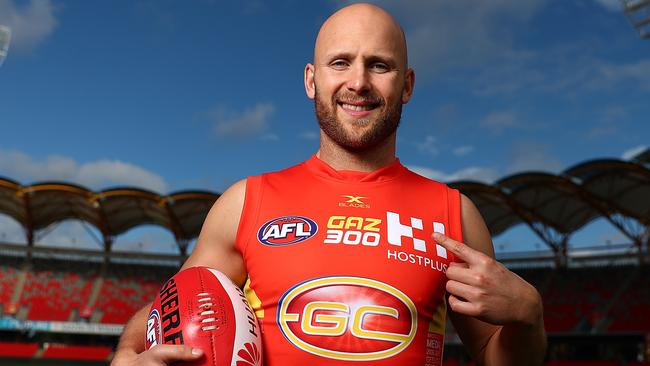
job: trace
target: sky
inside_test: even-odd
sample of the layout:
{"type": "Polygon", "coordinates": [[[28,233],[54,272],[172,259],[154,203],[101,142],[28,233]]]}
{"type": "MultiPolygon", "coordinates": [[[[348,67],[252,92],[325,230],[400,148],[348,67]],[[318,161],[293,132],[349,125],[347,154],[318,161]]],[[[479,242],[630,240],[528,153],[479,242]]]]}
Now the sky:
{"type": "MultiPolygon", "coordinates": [[[[0,24],[11,28],[12,40],[0,73],[0,175],[26,184],[53,180],[75,183],[96,191],[117,186],[137,186],[162,194],[194,189],[222,192],[232,183],[248,176],[285,168],[309,158],[318,148],[318,129],[312,101],[305,96],[302,77],[305,64],[311,61],[315,36],[322,22],[346,1],[218,1],[124,0],[107,2],[31,0],[0,0],[0,24]]],[[[629,158],[648,147],[650,104],[650,41],[642,40],[623,14],[619,0],[439,0],[376,1],[400,21],[407,35],[410,64],[417,74],[413,99],[405,106],[398,134],[398,157],[411,170],[444,182],[475,180],[490,183],[508,175],[525,171],[559,172],[584,161],[597,158],[629,158]]],[[[527,227],[516,227],[494,239],[498,251],[537,249],[541,242],[527,227]]],[[[623,241],[623,236],[600,221],[574,236],[576,246],[623,241]]],[[[124,246],[155,247],[172,236],[156,228],[140,228],[126,237],[124,246]]],[[[49,231],[47,242],[70,242],[70,235],[83,235],[82,224],[68,223],[49,231]]],[[[16,224],[0,216],[0,240],[20,240],[16,224]]]]}

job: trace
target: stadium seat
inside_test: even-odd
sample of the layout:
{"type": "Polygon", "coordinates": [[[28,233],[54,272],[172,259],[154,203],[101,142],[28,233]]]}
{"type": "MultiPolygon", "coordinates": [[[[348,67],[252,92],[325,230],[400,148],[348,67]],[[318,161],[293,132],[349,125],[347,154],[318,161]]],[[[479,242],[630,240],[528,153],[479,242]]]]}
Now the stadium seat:
{"type": "Polygon", "coordinates": [[[92,361],[106,361],[112,351],[113,348],[101,346],[80,346],[54,343],[44,344],[42,358],[45,359],[58,359],[92,361]]]}
{"type": "Polygon", "coordinates": [[[0,342],[0,357],[21,358],[26,358],[34,356],[39,349],[39,345],[36,343],[29,343],[7,342],[0,342]]]}
{"type": "Polygon", "coordinates": [[[87,280],[77,273],[69,273],[57,271],[41,271],[35,270],[28,273],[24,288],[21,296],[20,303],[29,307],[27,318],[29,320],[44,320],[65,321],[69,320],[72,310],[81,308],[87,303],[92,283],[92,280],[87,280]]]}
{"type": "Polygon", "coordinates": [[[0,303],[2,307],[4,313],[8,313],[7,308],[11,301],[11,297],[14,291],[14,287],[16,282],[17,274],[17,269],[11,266],[0,265],[0,303]]]}

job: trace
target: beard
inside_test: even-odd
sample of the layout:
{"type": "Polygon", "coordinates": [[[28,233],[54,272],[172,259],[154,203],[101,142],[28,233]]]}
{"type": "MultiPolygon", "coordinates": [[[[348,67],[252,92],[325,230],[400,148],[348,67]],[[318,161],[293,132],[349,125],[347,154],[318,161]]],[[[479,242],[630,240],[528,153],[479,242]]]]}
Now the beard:
{"type": "Polygon", "coordinates": [[[338,145],[349,151],[358,152],[369,150],[379,145],[391,136],[398,128],[401,119],[402,103],[398,100],[392,105],[387,105],[385,99],[377,95],[370,93],[362,96],[341,92],[334,94],[329,102],[322,101],[316,89],[314,99],[316,116],[322,131],[338,145]],[[374,117],[359,118],[350,123],[355,127],[363,127],[372,124],[367,130],[360,135],[350,132],[344,127],[344,123],[337,117],[337,107],[339,102],[362,102],[371,104],[380,110],[379,116],[374,117]]]}

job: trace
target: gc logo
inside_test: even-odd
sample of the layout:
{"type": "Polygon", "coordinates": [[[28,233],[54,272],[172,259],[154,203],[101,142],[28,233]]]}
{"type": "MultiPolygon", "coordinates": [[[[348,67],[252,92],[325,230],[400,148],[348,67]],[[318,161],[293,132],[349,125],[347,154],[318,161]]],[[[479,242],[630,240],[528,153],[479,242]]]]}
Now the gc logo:
{"type": "Polygon", "coordinates": [[[406,295],[394,287],[378,281],[359,277],[325,277],[310,280],[295,286],[286,292],[279,301],[277,322],[284,336],[297,347],[307,352],[332,359],[356,361],[369,361],[387,358],[399,353],[407,347],[414,338],[417,330],[417,314],[415,305],[406,295]]]}

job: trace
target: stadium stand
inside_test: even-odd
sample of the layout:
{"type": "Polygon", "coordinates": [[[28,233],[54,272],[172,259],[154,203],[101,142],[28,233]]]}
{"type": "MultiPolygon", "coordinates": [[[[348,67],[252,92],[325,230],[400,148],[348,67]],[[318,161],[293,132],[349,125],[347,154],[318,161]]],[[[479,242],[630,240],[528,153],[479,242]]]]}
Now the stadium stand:
{"type": "Polygon", "coordinates": [[[175,268],[153,267],[136,268],[135,272],[133,265],[113,265],[104,279],[96,307],[102,313],[101,320],[102,323],[124,324],[135,312],[155,298],[157,292],[165,280],[173,275],[175,268]]]}
{"type": "Polygon", "coordinates": [[[650,269],[647,265],[639,269],[633,281],[626,292],[621,296],[620,300],[613,307],[610,317],[611,324],[608,329],[611,332],[628,332],[632,331],[643,332],[650,332],[650,269]]]}
{"type": "Polygon", "coordinates": [[[75,315],[88,302],[92,281],[97,276],[97,272],[90,262],[68,262],[64,261],[35,259],[31,270],[27,273],[26,280],[21,293],[20,304],[28,307],[27,320],[45,320],[64,321],[75,320],[75,315]]]}
{"type": "MultiPolygon", "coordinates": [[[[2,263],[0,266],[0,303],[1,309],[3,313],[10,313],[9,309],[11,302],[12,294],[13,294],[18,275],[18,271],[16,267],[8,264],[2,263]]],[[[5,257],[0,256],[0,260],[4,261],[5,257]]]]}

